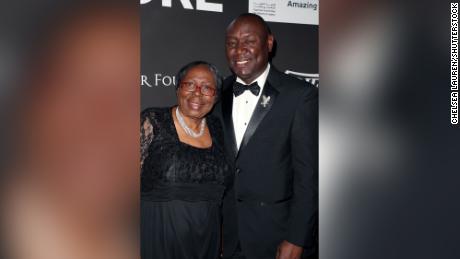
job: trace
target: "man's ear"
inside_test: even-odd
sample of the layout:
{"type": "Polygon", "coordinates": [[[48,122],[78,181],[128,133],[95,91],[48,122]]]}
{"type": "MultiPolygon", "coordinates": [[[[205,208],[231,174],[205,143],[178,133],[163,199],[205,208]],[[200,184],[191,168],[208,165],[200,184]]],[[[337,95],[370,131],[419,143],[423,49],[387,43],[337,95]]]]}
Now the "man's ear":
{"type": "Polygon", "coordinates": [[[268,34],[267,40],[267,44],[269,53],[271,53],[273,48],[274,41],[274,37],[271,33],[269,36],[268,34]]]}

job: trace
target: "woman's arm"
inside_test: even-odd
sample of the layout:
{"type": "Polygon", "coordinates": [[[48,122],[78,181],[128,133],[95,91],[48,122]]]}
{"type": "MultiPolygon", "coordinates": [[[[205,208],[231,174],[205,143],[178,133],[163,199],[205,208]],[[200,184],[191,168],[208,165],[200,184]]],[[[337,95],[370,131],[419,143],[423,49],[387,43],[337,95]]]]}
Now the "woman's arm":
{"type": "Polygon", "coordinates": [[[141,114],[141,118],[140,137],[140,165],[141,171],[142,173],[143,163],[145,159],[148,155],[148,150],[154,136],[153,128],[150,117],[150,113],[146,112],[141,114]]]}

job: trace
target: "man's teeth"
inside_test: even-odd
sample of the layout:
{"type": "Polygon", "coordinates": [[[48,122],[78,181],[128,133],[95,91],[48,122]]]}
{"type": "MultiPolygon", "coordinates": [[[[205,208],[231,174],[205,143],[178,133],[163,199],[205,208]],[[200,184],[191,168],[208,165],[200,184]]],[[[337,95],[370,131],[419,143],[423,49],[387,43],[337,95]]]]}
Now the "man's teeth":
{"type": "Polygon", "coordinates": [[[245,61],[237,61],[236,63],[239,65],[245,64],[249,61],[247,60],[243,60],[245,61]]]}

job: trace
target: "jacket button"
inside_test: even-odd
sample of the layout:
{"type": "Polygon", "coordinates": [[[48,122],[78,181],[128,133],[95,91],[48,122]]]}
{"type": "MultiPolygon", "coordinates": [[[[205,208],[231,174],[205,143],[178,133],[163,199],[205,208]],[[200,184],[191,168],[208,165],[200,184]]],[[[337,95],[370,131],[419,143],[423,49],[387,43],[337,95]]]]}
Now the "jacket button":
{"type": "Polygon", "coordinates": [[[240,174],[241,171],[240,168],[236,168],[236,174],[240,174]]]}

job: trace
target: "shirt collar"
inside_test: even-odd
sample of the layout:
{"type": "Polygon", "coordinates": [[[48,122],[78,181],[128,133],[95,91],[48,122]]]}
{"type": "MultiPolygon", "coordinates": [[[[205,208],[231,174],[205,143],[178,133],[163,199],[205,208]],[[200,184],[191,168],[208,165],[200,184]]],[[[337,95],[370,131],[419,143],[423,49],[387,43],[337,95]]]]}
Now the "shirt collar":
{"type": "MultiPolygon", "coordinates": [[[[253,81],[250,83],[253,83],[257,81],[258,84],[261,88],[260,94],[261,93],[264,87],[266,80],[267,80],[270,68],[270,63],[267,63],[267,66],[263,73],[257,78],[253,81]]],[[[246,85],[246,84],[241,78],[237,77],[236,81],[242,84],[246,85]]]]}

